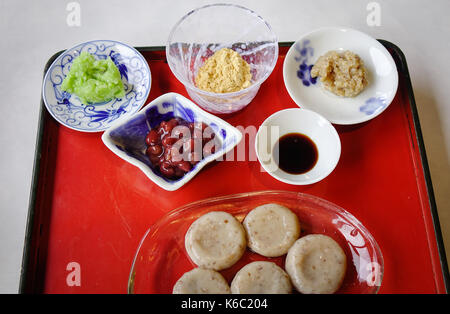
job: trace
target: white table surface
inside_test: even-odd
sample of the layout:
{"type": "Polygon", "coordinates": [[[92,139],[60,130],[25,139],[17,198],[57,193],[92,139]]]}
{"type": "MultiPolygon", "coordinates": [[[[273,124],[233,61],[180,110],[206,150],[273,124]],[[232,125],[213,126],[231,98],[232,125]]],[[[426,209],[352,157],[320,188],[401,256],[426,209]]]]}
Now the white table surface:
{"type": "MultiPolygon", "coordinates": [[[[0,136],[0,235],[0,293],[14,293],[18,292],[33,164],[40,103],[41,85],[44,65],[54,53],[82,42],[94,39],[113,39],[137,46],[164,46],[171,28],[186,12],[202,5],[221,1],[129,0],[100,1],[86,0],[73,1],[53,0],[28,1],[24,0],[0,0],[0,70],[0,93],[2,102],[0,106],[1,127],[0,136]],[[80,26],[69,26],[67,6],[71,1],[80,4],[80,26]]],[[[294,41],[304,33],[323,26],[345,26],[358,29],[376,38],[388,40],[399,46],[406,56],[411,76],[430,168],[442,230],[448,257],[450,250],[450,182],[449,178],[450,134],[450,21],[447,16],[450,11],[450,0],[390,0],[376,1],[354,0],[337,1],[329,0],[301,1],[246,0],[242,1],[225,1],[240,4],[256,11],[271,24],[279,37],[279,41],[294,41]],[[378,3],[381,9],[379,26],[369,26],[367,5],[372,2],[378,3]]]]}

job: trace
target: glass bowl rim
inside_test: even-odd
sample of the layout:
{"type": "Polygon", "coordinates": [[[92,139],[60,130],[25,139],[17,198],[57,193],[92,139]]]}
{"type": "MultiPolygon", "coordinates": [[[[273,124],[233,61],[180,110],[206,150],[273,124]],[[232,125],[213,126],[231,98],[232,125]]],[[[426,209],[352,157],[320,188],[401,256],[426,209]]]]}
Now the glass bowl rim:
{"type": "Polygon", "coordinates": [[[197,8],[192,10],[182,17],[173,27],[170,32],[166,45],[166,56],[167,62],[171,71],[178,80],[186,87],[190,89],[199,94],[212,97],[219,97],[223,98],[237,96],[244,94],[253,88],[261,85],[270,75],[273,71],[277,62],[279,53],[278,41],[278,37],[268,22],[259,15],[259,14],[252,10],[240,5],[228,3],[218,3],[214,4],[208,4],[197,8]],[[266,71],[265,75],[257,81],[246,88],[235,92],[223,93],[219,93],[209,92],[198,88],[193,84],[179,77],[172,67],[171,62],[168,57],[169,55],[170,44],[172,40],[174,34],[177,29],[181,23],[191,15],[198,11],[212,7],[218,7],[220,6],[233,7],[244,10],[255,16],[255,17],[259,19],[265,24],[269,31],[273,36],[275,40],[274,42],[275,50],[274,56],[271,64],[270,65],[270,70],[266,71]]]}

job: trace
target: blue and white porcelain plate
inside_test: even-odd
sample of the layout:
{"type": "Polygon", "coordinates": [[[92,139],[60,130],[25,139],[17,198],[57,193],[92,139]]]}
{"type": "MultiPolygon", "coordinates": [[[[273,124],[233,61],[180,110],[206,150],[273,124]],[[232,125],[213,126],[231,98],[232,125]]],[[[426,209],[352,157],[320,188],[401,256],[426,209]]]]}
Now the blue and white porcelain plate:
{"type": "Polygon", "coordinates": [[[151,180],[156,184],[162,188],[169,191],[173,191],[178,189],[188,182],[205,166],[209,163],[215,160],[220,160],[226,154],[239,144],[242,138],[242,134],[239,130],[223,120],[203,110],[190,100],[179,94],[171,92],[160,96],[147,105],[139,112],[122,120],[104,132],[102,136],[102,140],[107,147],[115,154],[124,160],[137,167],[151,180]],[[204,158],[199,162],[187,173],[181,178],[174,180],[168,179],[162,176],[157,169],[153,166],[146,153],[147,145],[146,147],[145,139],[149,131],[157,126],[163,121],[169,120],[175,117],[181,118],[188,122],[203,122],[211,127],[219,140],[221,144],[219,149],[214,153],[204,158]]]}
{"type": "Polygon", "coordinates": [[[49,113],[60,123],[72,129],[85,132],[95,132],[104,131],[118,120],[136,113],[144,104],[148,96],[151,85],[151,74],[148,64],[142,55],[134,48],[119,42],[108,40],[96,40],[80,44],[64,52],[52,63],[45,76],[43,86],[43,99],[49,113]],[[118,68],[125,88],[125,96],[120,99],[114,99],[107,102],[84,105],[77,96],[61,90],[61,84],[69,72],[72,62],[82,51],[90,52],[97,60],[111,58],[118,68]]]}
{"type": "Polygon", "coordinates": [[[392,57],[385,47],[375,39],[362,32],[346,28],[331,27],[329,28],[322,28],[305,35],[292,45],[286,56],[283,67],[283,76],[286,87],[291,97],[296,103],[300,107],[312,110],[320,114],[334,124],[348,125],[367,121],[381,114],[390,104],[394,98],[398,87],[398,75],[396,65],[392,57]],[[321,85],[319,78],[312,78],[310,74],[311,69],[319,57],[332,50],[342,51],[349,50],[361,57],[368,72],[368,85],[357,97],[340,97],[325,90],[321,85]]]}

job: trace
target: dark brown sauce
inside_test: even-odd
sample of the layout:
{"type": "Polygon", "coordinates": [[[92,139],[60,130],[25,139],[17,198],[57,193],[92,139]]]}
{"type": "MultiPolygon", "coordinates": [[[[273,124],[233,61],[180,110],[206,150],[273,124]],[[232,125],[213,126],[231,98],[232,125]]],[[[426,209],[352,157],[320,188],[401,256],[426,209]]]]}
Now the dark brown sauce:
{"type": "Polygon", "coordinates": [[[275,162],[277,163],[281,170],[291,174],[302,174],[307,172],[314,167],[318,159],[318,151],[314,142],[306,135],[299,133],[290,133],[281,137],[276,143],[273,151],[275,162]]]}

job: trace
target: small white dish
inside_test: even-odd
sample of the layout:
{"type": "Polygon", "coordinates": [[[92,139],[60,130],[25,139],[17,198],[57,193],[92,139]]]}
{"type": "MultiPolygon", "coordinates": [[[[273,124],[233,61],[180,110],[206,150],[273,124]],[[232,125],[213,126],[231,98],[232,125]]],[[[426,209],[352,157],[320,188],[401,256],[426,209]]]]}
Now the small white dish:
{"type": "Polygon", "coordinates": [[[48,70],[44,78],[43,87],[43,99],[49,113],[60,123],[72,129],[84,132],[99,132],[105,130],[119,119],[133,114],[141,109],[148,97],[151,85],[151,73],[147,61],[136,49],[120,42],[109,40],[96,40],[83,43],[67,50],[57,57],[48,70]],[[113,99],[106,102],[84,105],[77,96],[61,90],[61,84],[69,72],[72,62],[82,51],[86,51],[99,60],[110,57],[119,70],[125,89],[125,96],[120,99],[113,99]]]}
{"type": "Polygon", "coordinates": [[[266,172],[276,179],[282,182],[294,185],[305,185],[315,183],[327,177],[335,168],[339,160],[341,152],[341,145],[339,135],[331,123],[325,118],[313,111],[305,109],[292,108],[279,111],[267,118],[261,125],[257,133],[255,143],[255,148],[258,160],[266,172]],[[302,174],[291,174],[281,170],[275,160],[273,152],[276,143],[280,137],[292,133],[299,133],[305,135],[311,139],[317,147],[318,155],[317,161],[311,170],[302,174]]]}
{"type": "Polygon", "coordinates": [[[299,107],[313,110],[335,124],[347,125],[365,122],[381,114],[390,104],[395,96],[398,85],[398,74],[395,62],[389,52],[380,42],[366,34],[349,28],[330,27],[319,29],[305,35],[293,44],[287,54],[283,66],[283,76],[286,88],[291,97],[299,107]],[[368,72],[368,85],[357,97],[341,97],[333,94],[323,89],[319,78],[311,78],[310,70],[320,56],[331,50],[343,51],[349,50],[361,57],[368,72]]]}
{"type": "Polygon", "coordinates": [[[242,134],[239,130],[223,120],[203,110],[190,100],[179,94],[173,92],[162,95],[155,99],[147,105],[139,112],[118,122],[102,134],[102,140],[107,147],[115,154],[124,160],[139,168],[149,179],[162,188],[169,191],[173,191],[178,189],[188,182],[206,165],[222,156],[234,148],[242,140],[242,134]],[[188,122],[203,122],[207,124],[211,127],[221,143],[221,147],[213,154],[207,156],[196,164],[192,169],[179,179],[167,179],[160,174],[158,169],[154,168],[146,153],[147,147],[145,141],[146,136],[150,130],[163,122],[175,117],[181,118],[188,122]]]}

